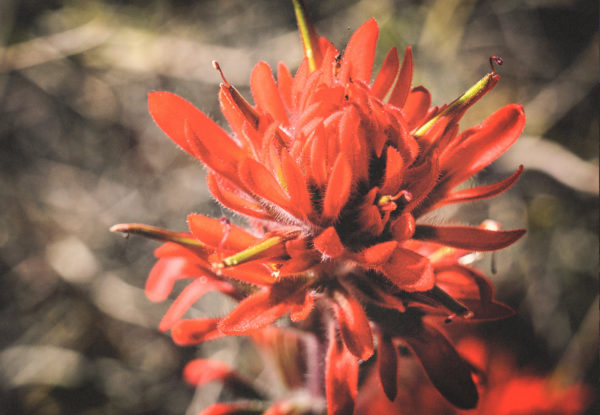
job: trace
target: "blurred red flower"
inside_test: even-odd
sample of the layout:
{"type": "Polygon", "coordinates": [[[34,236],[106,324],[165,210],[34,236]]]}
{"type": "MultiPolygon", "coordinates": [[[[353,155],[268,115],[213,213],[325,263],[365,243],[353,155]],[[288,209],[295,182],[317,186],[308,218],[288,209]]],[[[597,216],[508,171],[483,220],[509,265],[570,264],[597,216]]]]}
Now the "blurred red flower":
{"type": "Polygon", "coordinates": [[[520,177],[522,167],[500,183],[456,191],[452,189],[497,159],[519,136],[526,120],[520,105],[507,105],[477,125],[459,133],[458,123],[465,111],[500,80],[494,69],[451,104],[432,108],[430,94],[423,86],[411,87],[412,53],[408,47],[401,65],[395,47],[388,54],[374,81],[370,83],[378,31],[377,23],[372,18],[355,31],[342,55],[326,38],[319,38],[304,14],[300,1],[295,4],[306,57],[294,76],[284,64],[278,64],[276,82],[267,63],[257,63],[250,77],[254,106],[223,78],[218,100],[233,133],[229,134],[184,99],[165,91],[149,94],[149,110],[156,123],[172,140],[206,166],[208,187],[215,198],[224,206],[248,219],[249,229],[195,213],[188,217],[190,233],[176,233],[141,225],[117,225],[113,230],[135,232],[168,242],[154,252],[159,259],[149,275],[146,289],[149,298],[156,301],[167,299],[176,280],[189,278],[191,282],[179,295],[159,325],[162,331],[171,329],[175,343],[189,345],[229,335],[251,335],[285,315],[325,344],[320,356],[325,362],[324,388],[329,414],[350,414],[357,398],[359,362],[370,359],[375,350],[374,333],[378,340],[377,359],[382,387],[390,401],[396,397],[397,344],[406,344],[420,360],[432,382],[451,403],[465,409],[477,405],[477,391],[471,377],[471,368],[458,354],[438,326],[448,315],[479,320],[510,316],[511,309],[493,300],[493,287],[481,273],[458,263],[458,258],[471,251],[490,251],[504,248],[522,237],[524,230],[501,231],[494,227],[438,226],[415,222],[423,215],[440,206],[492,197],[509,188],[520,177]],[[224,318],[182,319],[188,308],[206,292],[217,290],[240,302],[224,318]]]}
{"type": "Polygon", "coordinates": [[[470,337],[460,341],[457,348],[463,357],[473,366],[481,398],[478,407],[474,410],[462,410],[450,405],[439,397],[432,387],[425,382],[422,376],[407,376],[401,381],[399,396],[394,402],[384,399],[377,387],[377,375],[372,375],[363,387],[366,392],[361,397],[356,414],[370,414],[375,413],[461,415],[576,415],[584,413],[594,399],[594,391],[590,386],[582,383],[564,384],[555,376],[543,376],[528,368],[521,368],[516,365],[513,357],[507,350],[488,344],[477,338],[470,337]]]}

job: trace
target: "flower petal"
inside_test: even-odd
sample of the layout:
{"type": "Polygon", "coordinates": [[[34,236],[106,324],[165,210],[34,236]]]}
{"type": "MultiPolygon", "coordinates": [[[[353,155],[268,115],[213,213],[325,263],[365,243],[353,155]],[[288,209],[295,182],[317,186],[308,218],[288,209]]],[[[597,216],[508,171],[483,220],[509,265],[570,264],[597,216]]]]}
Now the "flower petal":
{"type": "Polygon", "coordinates": [[[337,158],[333,166],[328,182],[323,202],[323,212],[322,216],[324,220],[329,221],[336,219],[349,198],[352,184],[352,172],[351,167],[344,153],[340,153],[337,158]]]}
{"type": "Polygon", "coordinates": [[[224,206],[239,213],[260,219],[269,219],[271,216],[265,212],[260,205],[246,197],[243,197],[232,189],[228,188],[224,182],[215,174],[212,172],[208,172],[206,179],[208,188],[214,198],[224,206]]]}
{"type": "Polygon", "coordinates": [[[374,348],[372,334],[368,319],[361,305],[356,298],[344,290],[339,289],[334,292],[334,310],[340,329],[343,341],[350,352],[355,356],[362,360],[366,360],[373,354],[374,348]]]}
{"type": "Polygon", "coordinates": [[[355,80],[361,80],[369,84],[373,65],[378,34],[378,26],[376,20],[371,18],[356,30],[349,41],[345,50],[340,70],[340,79],[344,83],[350,79],[355,80]]]}
{"type": "Polygon", "coordinates": [[[399,60],[396,47],[393,47],[388,53],[371,88],[372,93],[379,99],[383,99],[389,91],[397,77],[399,66],[399,60]]]}
{"type": "Polygon", "coordinates": [[[389,103],[398,107],[403,107],[409,94],[412,78],[413,60],[411,47],[407,46],[400,71],[393,90],[392,91],[389,99],[389,103]]]}
{"type": "Polygon", "coordinates": [[[217,380],[223,380],[230,376],[234,373],[234,370],[224,363],[216,360],[208,359],[196,359],[187,363],[184,369],[184,379],[189,383],[193,385],[198,386],[217,380]]]}
{"type": "Polygon", "coordinates": [[[209,246],[216,248],[222,246],[223,250],[236,251],[241,251],[259,242],[260,240],[248,233],[238,226],[230,224],[226,224],[217,219],[198,214],[190,214],[187,218],[189,228],[195,238],[209,246]]]}
{"type": "Polygon", "coordinates": [[[490,251],[505,248],[520,239],[527,231],[523,230],[496,231],[478,228],[461,226],[446,226],[442,227],[426,225],[417,225],[414,237],[416,239],[430,241],[457,248],[475,251],[490,251]]]}
{"type": "Polygon", "coordinates": [[[290,305],[282,301],[278,302],[271,294],[271,290],[267,289],[253,294],[242,301],[225,317],[221,321],[219,325],[219,330],[227,335],[243,335],[251,333],[254,330],[265,327],[272,323],[289,310],[290,305]]]}
{"type": "Polygon", "coordinates": [[[256,399],[260,399],[264,397],[253,387],[250,381],[244,378],[226,364],[217,360],[209,359],[194,359],[186,364],[183,374],[184,379],[190,384],[196,386],[200,386],[213,381],[219,381],[236,395],[256,399]]]}
{"type": "Polygon", "coordinates": [[[431,104],[431,95],[427,89],[422,86],[417,86],[411,90],[407,97],[403,108],[403,112],[408,125],[411,130],[419,126],[427,114],[431,104]]]}
{"type": "Polygon", "coordinates": [[[252,402],[234,402],[232,403],[215,403],[210,405],[203,410],[197,415],[259,415],[263,413],[263,408],[257,408],[256,403],[252,402]]]}
{"type": "Polygon", "coordinates": [[[284,102],[288,109],[293,109],[292,94],[293,78],[289,70],[286,65],[281,62],[278,63],[277,81],[279,90],[282,98],[284,102]]]}
{"type": "Polygon", "coordinates": [[[199,319],[188,319],[179,321],[171,330],[171,335],[175,343],[181,346],[186,346],[199,344],[203,342],[219,338],[225,336],[217,328],[219,320],[218,318],[201,318],[199,319]]]}
{"type": "Polygon", "coordinates": [[[451,188],[470,177],[493,162],[511,146],[521,134],[525,123],[525,117],[522,107],[516,104],[511,104],[502,108],[490,116],[481,124],[466,131],[457,139],[462,141],[448,154],[442,154],[440,159],[441,169],[447,172],[442,179],[445,188],[451,188]]]}
{"type": "Polygon", "coordinates": [[[226,267],[219,271],[224,275],[239,281],[256,285],[270,285],[274,283],[275,279],[272,272],[266,265],[259,261],[244,263],[231,267],[226,267]]]}
{"type": "Polygon", "coordinates": [[[156,302],[164,301],[170,294],[176,281],[182,279],[199,277],[206,274],[206,269],[200,265],[191,261],[187,258],[175,256],[171,257],[160,258],[153,267],[146,281],[145,290],[146,295],[149,300],[156,302]]]}
{"type": "Polygon", "coordinates": [[[295,305],[291,308],[290,315],[290,319],[295,322],[301,321],[307,318],[310,313],[313,309],[314,305],[314,298],[311,292],[306,292],[304,302],[300,304],[295,305]]]}
{"type": "Polygon", "coordinates": [[[255,103],[260,108],[272,116],[274,120],[279,122],[283,125],[288,125],[289,121],[283,101],[276,83],[273,77],[271,69],[266,62],[261,61],[255,65],[251,75],[250,84],[255,103]]]}
{"type": "Polygon", "coordinates": [[[523,167],[521,164],[516,172],[502,181],[488,185],[480,186],[468,189],[466,189],[454,192],[437,203],[434,208],[449,204],[458,203],[471,202],[495,196],[503,192],[512,186],[520,177],[523,171],[523,167]]]}
{"type": "Polygon", "coordinates": [[[471,409],[476,406],[478,399],[478,392],[471,376],[470,365],[462,358],[443,334],[432,326],[424,324],[414,335],[404,337],[404,339],[417,356],[431,381],[441,394],[451,403],[461,409],[471,409]]]}
{"type": "Polygon", "coordinates": [[[333,324],[331,324],[329,330],[329,346],[327,352],[325,364],[325,380],[328,415],[347,415],[353,413],[355,403],[358,393],[358,372],[359,366],[358,359],[346,349],[343,342],[337,341],[333,324]]]}
{"type": "Polygon", "coordinates": [[[394,241],[386,241],[366,248],[357,254],[357,260],[361,263],[367,266],[376,266],[381,265],[387,262],[394,253],[398,246],[398,242],[394,241]]]}
{"type": "Polygon", "coordinates": [[[386,152],[386,166],[384,180],[381,190],[381,194],[386,195],[394,195],[399,191],[405,169],[405,164],[403,159],[399,152],[393,146],[388,146],[386,152]]]}
{"type": "Polygon", "coordinates": [[[312,211],[312,204],[305,177],[302,171],[296,162],[288,152],[284,148],[281,152],[281,164],[283,177],[287,186],[287,190],[293,204],[307,217],[312,211]]]}

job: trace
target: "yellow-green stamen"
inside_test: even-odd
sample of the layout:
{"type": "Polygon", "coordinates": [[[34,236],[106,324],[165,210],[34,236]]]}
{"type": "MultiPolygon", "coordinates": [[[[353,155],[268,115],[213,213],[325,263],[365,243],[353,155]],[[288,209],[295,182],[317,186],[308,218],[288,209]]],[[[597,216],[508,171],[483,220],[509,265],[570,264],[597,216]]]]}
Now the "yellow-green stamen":
{"type": "Polygon", "coordinates": [[[454,114],[459,115],[491,89],[497,82],[499,78],[494,72],[487,74],[461,96],[456,99],[443,110],[418,129],[414,134],[415,138],[422,136],[426,133],[441,119],[454,114]]]}
{"type": "Polygon", "coordinates": [[[217,267],[229,267],[238,265],[261,257],[268,250],[278,245],[282,245],[289,240],[294,238],[299,235],[297,231],[287,232],[285,235],[278,235],[265,239],[257,244],[224,259],[221,263],[217,264],[217,267]]]}

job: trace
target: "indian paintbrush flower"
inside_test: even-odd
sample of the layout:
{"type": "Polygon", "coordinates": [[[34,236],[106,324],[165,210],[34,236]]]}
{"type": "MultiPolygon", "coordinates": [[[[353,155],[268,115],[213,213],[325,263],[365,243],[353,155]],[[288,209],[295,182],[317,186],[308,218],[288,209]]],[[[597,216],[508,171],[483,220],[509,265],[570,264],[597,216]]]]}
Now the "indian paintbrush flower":
{"type": "Polygon", "coordinates": [[[160,330],[170,330],[176,344],[190,345],[229,335],[252,335],[288,314],[292,324],[314,335],[324,346],[319,358],[325,361],[321,392],[330,414],[351,414],[357,395],[360,362],[369,360],[376,351],[382,389],[391,401],[396,397],[397,346],[404,343],[419,359],[432,382],[453,405],[469,409],[477,404],[477,392],[471,376],[471,367],[460,357],[433,318],[494,319],[509,316],[513,311],[493,299],[493,288],[483,273],[458,263],[460,257],[472,251],[493,251],[511,245],[524,234],[523,230],[501,231],[487,222],[478,227],[430,225],[419,219],[440,206],[492,197],[509,188],[519,178],[523,167],[499,183],[461,190],[453,189],[497,159],[519,136],[526,120],[520,105],[506,105],[476,126],[460,132],[458,124],[465,111],[500,80],[492,65],[502,60],[491,57],[492,70],[451,104],[432,108],[430,93],[422,86],[411,87],[413,60],[408,46],[401,64],[395,47],[388,53],[377,76],[370,82],[379,27],[373,18],[355,30],[343,54],[317,33],[306,17],[301,1],[294,1],[305,57],[294,76],[283,63],[278,64],[276,79],[267,63],[259,61],[249,77],[254,105],[247,101],[214,64],[223,79],[219,93],[220,107],[232,130],[228,133],[183,98],[168,92],[149,93],[149,110],[157,125],[178,145],[206,166],[208,189],[219,203],[247,219],[248,228],[198,214],[188,215],[189,232],[173,232],[138,224],[116,225],[112,230],[142,234],[166,242],[154,252],[159,259],[149,275],[146,290],[151,301],[166,300],[176,280],[191,280],[162,319],[160,330]],[[239,302],[237,306],[223,318],[182,319],[184,314],[204,293],[217,290],[239,302]]]}

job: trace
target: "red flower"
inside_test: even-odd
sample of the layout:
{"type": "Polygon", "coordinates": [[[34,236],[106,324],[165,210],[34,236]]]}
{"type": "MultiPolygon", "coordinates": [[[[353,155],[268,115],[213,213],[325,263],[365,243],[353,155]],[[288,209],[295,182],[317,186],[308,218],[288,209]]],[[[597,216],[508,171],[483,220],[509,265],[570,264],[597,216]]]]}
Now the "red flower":
{"type": "Polygon", "coordinates": [[[249,80],[255,105],[251,105],[225,78],[218,95],[222,109],[233,133],[229,134],[183,98],[164,91],[149,94],[149,110],[158,126],[184,150],[202,162],[208,169],[207,185],[215,198],[224,206],[248,218],[249,230],[195,213],[188,217],[190,233],[171,233],[142,226],[120,225],[113,230],[137,232],[169,242],[155,252],[159,260],[148,278],[147,293],[152,300],[166,299],[176,279],[192,278],[191,284],[181,293],[161,323],[161,330],[172,329],[173,340],[186,346],[226,335],[246,335],[268,326],[284,315],[327,342],[325,388],[330,414],[351,413],[356,398],[359,362],[374,355],[373,330],[379,337],[379,365],[383,387],[390,400],[394,398],[395,345],[404,341],[422,362],[434,385],[455,405],[466,408],[476,406],[477,395],[468,366],[437,327],[423,320],[424,315],[449,315],[479,319],[501,318],[511,313],[508,308],[492,300],[492,287],[481,273],[458,264],[455,258],[468,251],[489,251],[504,248],[523,236],[524,230],[503,231],[461,226],[433,226],[416,220],[438,206],[491,197],[509,188],[521,174],[522,168],[500,183],[453,192],[455,187],[497,159],[519,137],[525,121],[521,106],[506,105],[477,126],[459,132],[458,123],[464,112],[500,80],[493,70],[453,103],[439,107],[430,107],[430,93],[421,86],[411,88],[412,52],[408,47],[401,65],[395,48],[390,51],[374,81],[370,83],[378,31],[377,23],[371,18],[356,31],[342,54],[325,38],[320,38],[305,17],[301,2],[294,2],[306,56],[294,76],[283,63],[277,67],[277,82],[266,62],[257,63],[249,80]],[[181,320],[184,312],[208,290],[218,290],[240,302],[235,309],[222,319],[181,320]],[[329,321],[329,334],[321,332],[322,319],[329,321]]]}
{"type": "Polygon", "coordinates": [[[584,413],[593,401],[593,389],[587,384],[566,384],[560,381],[560,376],[545,377],[535,373],[528,369],[519,368],[507,351],[485,344],[481,339],[467,338],[459,342],[458,349],[464,357],[475,369],[478,388],[481,394],[481,401],[476,410],[464,411],[451,406],[439,398],[429,385],[425,384],[419,376],[403,379],[399,398],[392,402],[382,398],[377,386],[376,375],[366,381],[363,389],[367,392],[361,396],[357,413],[368,415],[374,413],[412,414],[417,413],[428,414],[463,415],[575,415],[584,413]]]}

